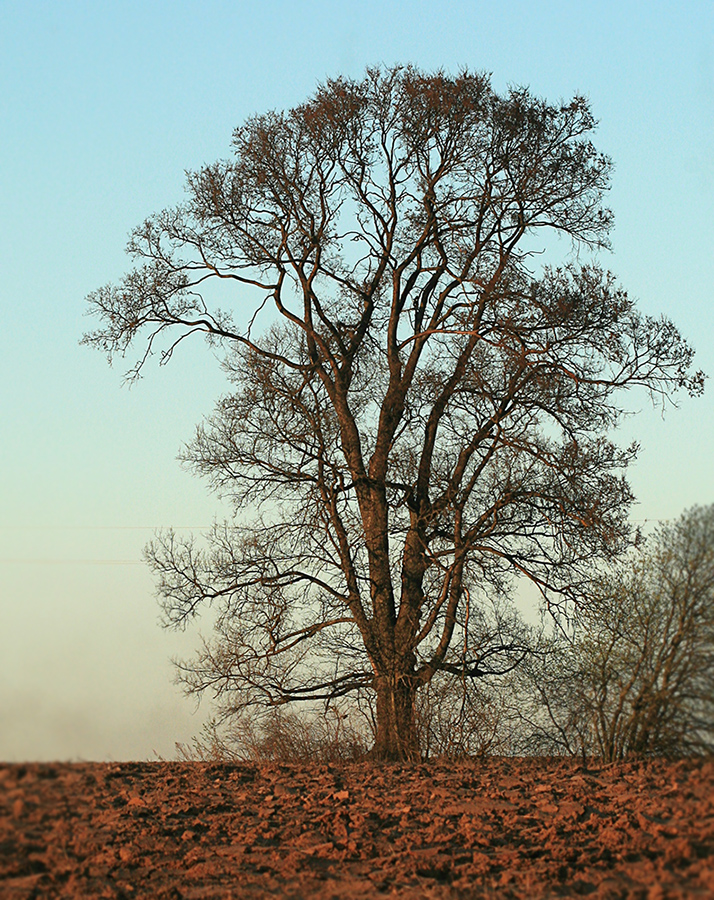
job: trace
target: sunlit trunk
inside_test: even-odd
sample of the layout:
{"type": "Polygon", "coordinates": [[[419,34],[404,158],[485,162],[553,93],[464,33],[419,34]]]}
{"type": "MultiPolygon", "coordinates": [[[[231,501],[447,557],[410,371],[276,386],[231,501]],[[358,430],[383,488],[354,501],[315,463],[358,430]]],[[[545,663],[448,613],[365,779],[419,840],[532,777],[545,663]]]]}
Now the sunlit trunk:
{"type": "Polygon", "coordinates": [[[417,761],[421,758],[415,718],[415,686],[411,678],[381,677],[376,680],[377,702],[377,730],[375,742],[371,755],[374,759],[386,761],[417,761]]]}

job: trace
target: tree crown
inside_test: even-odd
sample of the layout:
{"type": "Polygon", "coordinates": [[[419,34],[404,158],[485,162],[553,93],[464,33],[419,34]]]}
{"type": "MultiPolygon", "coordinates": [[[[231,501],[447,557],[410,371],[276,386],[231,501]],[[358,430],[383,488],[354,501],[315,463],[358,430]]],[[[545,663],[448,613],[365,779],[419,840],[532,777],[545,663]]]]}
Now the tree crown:
{"type": "Polygon", "coordinates": [[[670,321],[642,316],[611,275],[595,264],[530,271],[534,234],[551,230],[588,249],[607,248],[612,215],[603,205],[611,164],[589,141],[595,122],[583,97],[553,106],[519,88],[498,96],[484,75],[462,72],[455,76],[401,67],[368,70],[363,80],[329,80],[305,103],[290,111],[256,116],[234,132],[233,157],[189,174],[187,201],[144,222],[128,246],[138,265],[119,285],[101,288],[88,299],[103,325],[84,339],[112,356],[146,335],[134,376],[163,339],[162,362],[186,336],[198,331],[223,344],[231,389],[185,452],[185,460],[254,517],[213,533],[209,553],[165,535],[150,552],[170,622],[181,623],[207,599],[224,604],[222,651],[203,659],[213,681],[276,702],[303,697],[329,697],[383,683],[425,685],[437,671],[482,675],[484,654],[472,612],[479,590],[502,590],[513,573],[532,579],[547,598],[568,594],[593,558],[612,558],[628,544],[630,490],[622,474],[638,448],[617,448],[607,436],[622,415],[621,392],[640,386],[662,401],[679,387],[698,394],[704,377],[690,372],[693,353],[670,321]],[[233,310],[215,304],[211,282],[234,287],[233,310]],[[309,644],[323,661],[313,678],[299,668],[309,644]]]}

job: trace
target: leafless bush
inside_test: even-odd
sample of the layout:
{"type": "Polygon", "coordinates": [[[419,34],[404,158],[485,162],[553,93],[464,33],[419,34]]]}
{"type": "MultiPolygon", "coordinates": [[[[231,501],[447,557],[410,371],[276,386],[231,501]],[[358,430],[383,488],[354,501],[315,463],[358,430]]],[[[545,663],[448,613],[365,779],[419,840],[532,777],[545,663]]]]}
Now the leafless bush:
{"type": "Polygon", "coordinates": [[[508,754],[512,744],[511,735],[514,719],[505,694],[500,685],[491,683],[434,679],[418,696],[417,709],[417,724],[423,758],[447,757],[453,758],[508,754]]]}
{"type": "Polygon", "coordinates": [[[592,580],[591,590],[583,598],[569,633],[557,633],[542,644],[541,653],[532,655],[518,673],[524,745],[530,753],[558,753],[592,755],[611,761],[628,757],[689,755],[714,752],[714,506],[692,509],[674,523],[659,528],[644,548],[592,580]]]}
{"type": "Polygon", "coordinates": [[[223,722],[214,718],[204,728],[200,737],[195,737],[190,745],[177,744],[178,758],[194,760],[234,762],[244,761],[265,762],[331,762],[360,759],[366,755],[373,738],[363,716],[355,709],[341,710],[331,706],[327,709],[295,712],[277,706],[258,713],[237,715],[223,722]]]}

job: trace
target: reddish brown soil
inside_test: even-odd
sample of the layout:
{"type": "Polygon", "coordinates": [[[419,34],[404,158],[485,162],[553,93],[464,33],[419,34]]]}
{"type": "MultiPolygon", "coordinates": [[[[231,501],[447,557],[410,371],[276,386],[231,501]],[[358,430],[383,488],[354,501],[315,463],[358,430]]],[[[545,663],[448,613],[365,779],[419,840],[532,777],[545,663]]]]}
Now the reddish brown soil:
{"type": "Polygon", "coordinates": [[[378,767],[367,763],[336,765],[223,765],[185,762],[0,765],[0,896],[6,900],[37,897],[148,898],[231,898],[281,896],[295,898],[527,898],[587,896],[621,898],[714,897],[714,763],[701,761],[656,762],[586,767],[576,761],[491,759],[378,767]]]}

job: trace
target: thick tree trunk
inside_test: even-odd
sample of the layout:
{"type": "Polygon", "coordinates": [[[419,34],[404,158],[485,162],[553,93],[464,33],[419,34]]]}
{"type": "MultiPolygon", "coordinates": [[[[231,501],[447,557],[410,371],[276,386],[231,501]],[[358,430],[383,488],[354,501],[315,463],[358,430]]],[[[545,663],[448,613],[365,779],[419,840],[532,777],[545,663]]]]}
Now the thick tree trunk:
{"type": "Polygon", "coordinates": [[[412,679],[408,678],[385,677],[377,678],[375,685],[377,696],[377,732],[374,746],[370,754],[375,760],[388,761],[419,761],[421,757],[415,719],[415,699],[416,689],[412,679]]]}

